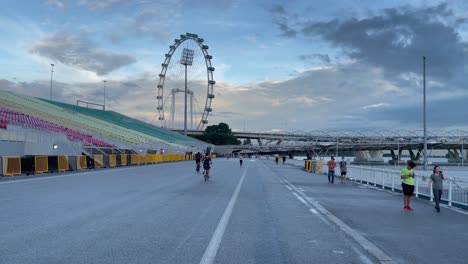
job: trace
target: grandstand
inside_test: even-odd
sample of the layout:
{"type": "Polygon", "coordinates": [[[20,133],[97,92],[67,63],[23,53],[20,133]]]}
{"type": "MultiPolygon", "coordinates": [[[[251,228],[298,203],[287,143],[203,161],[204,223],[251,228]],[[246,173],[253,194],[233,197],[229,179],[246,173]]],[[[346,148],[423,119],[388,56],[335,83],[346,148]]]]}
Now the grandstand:
{"type": "MultiPolygon", "coordinates": [[[[98,155],[100,166],[107,167],[114,159],[113,155],[129,155],[129,164],[155,161],[157,160],[164,161],[165,156],[173,155],[168,159],[184,160],[194,152],[203,152],[212,147],[206,143],[179,134],[112,111],[99,110],[36,98],[5,91],[0,91],[0,156],[4,157],[13,156],[22,159],[35,156],[55,157],[64,156],[72,156],[79,160],[81,155],[86,157],[86,164],[81,164],[87,167],[95,161],[94,156],[98,155]],[[147,157],[142,157],[145,155],[154,155],[147,157]]],[[[119,157],[115,165],[122,165],[126,157],[119,157]]]]}

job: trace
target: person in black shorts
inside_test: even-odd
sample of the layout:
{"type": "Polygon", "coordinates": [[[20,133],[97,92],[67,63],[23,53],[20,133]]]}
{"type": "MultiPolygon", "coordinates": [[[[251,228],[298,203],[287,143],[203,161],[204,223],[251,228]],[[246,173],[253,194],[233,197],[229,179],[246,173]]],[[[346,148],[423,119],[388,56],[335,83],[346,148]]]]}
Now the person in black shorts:
{"type": "Polygon", "coordinates": [[[195,156],[196,167],[196,171],[199,172],[200,168],[201,159],[202,157],[200,152],[198,152],[195,156]]]}
{"type": "Polygon", "coordinates": [[[340,161],[339,166],[340,166],[341,178],[341,183],[344,184],[346,183],[347,169],[347,164],[345,160],[345,157],[342,157],[342,161],[340,161]]]}
{"type": "Polygon", "coordinates": [[[210,175],[210,170],[212,162],[211,157],[210,159],[209,155],[206,155],[203,161],[204,174],[203,172],[203,174],[209,177],[210,175]]]}
{"type": "Polygon", "coordinates": [[[404,211],[413,211],[413,207],[412,209],[410,205],[411,198],[414,192],[414,179],[415,177],[413,169],[417,166],[416,165],[413,161],[408,162],[408,166],[403,169],[402,169],[401,173],[402,185],[402,189],[404,196],[404,211]]]}

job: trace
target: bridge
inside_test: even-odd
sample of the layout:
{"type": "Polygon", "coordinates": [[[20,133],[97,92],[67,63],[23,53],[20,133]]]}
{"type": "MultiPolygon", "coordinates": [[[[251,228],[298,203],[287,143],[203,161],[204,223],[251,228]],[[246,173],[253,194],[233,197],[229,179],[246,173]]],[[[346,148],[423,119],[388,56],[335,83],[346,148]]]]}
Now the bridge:
{"type": "Polygon", "coordinates": [[[70,264],[83,263],[228,263],[394,263],[466,263],[468,238],[467,212],[444,204],[440,213],[436,213],[431,202],[422,198],[413,198],[411,205],[415,211],[403,212],[401,194],[388,192],[369,185],[353,182],[346,184],[329,184],[325,175],[306,173],[302,167],[290,164],[278,165],[267,159],[245,159],[241,168],[237,159],[218,159],[213,160],[212,177],[207,183],[195,170],[193,161],[86,171],[86,172],[0,179],[0,200],[2,204],[2,216],[0,220],[0,232],[4,242],[0,248],[0,263],[66,263],[70,264]]]}
{"type": "MultiPolygon", "coordinates": [[[[422,152],[424,148],[424,136],[422,130],[402,130],[392,131],[388,130],[374,131],[325,131],[317,130],[307,132],[301,131],[277,133],[269,132],[245,132],[233,131],[233,135],[240,139],[254,139],[257,143],[246,146],[217,146],[215,150],[219,153],[226,154],[236,152],[244,152],[266,154],[274,154],[276,153],[294,155],[300,155],[312,157],[321,157],[328,155],[337,154],[344,151],[351,152],[361,161],[380,161],[384,151],[390,151],[393,161],[397,162],[405,150],[405,155],[409,155],[412,160],[418,161],[422,156],[422,152]]],[[[468,147],[468,131],[458,130],[449,131],[441,130],[430,130],[427,134],[427,145],[429,151],[438,150],[443,150],[447,151],[450,161],[457,163],[464,163],[468,158],[466,150],[468,147]]],[[[201,135],[204,131],[194,130],[189,130],[188,135],[201,135]]]]}

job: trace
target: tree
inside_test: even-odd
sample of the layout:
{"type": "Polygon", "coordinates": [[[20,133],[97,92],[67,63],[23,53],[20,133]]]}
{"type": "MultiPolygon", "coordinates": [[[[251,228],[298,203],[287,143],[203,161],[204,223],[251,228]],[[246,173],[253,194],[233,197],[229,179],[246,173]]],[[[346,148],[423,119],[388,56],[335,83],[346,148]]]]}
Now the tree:
{"type": "Polygon", "coordinates": [[[195,138],[199,139],[206,142],[216,145],[240,145],[241,143],[232,133],[230,127],[225,123],[222,122],[217,125],[212,125],[207,127],[204,132],[203,135],[199,136],[195,136],[195,138]]]}
{"type": "Polygon", "coordinates": [[[244,140],[243,145],[251,145],[252,144],[250,139],[248,138],[244,140]]]}

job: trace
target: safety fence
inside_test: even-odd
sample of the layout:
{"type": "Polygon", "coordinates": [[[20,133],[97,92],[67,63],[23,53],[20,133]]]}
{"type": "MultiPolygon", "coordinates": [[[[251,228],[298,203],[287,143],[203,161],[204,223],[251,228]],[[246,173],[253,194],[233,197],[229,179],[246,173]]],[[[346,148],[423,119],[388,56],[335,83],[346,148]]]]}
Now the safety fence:
{"type": "MultiPolygon", "coordinates": [[[[177,162],[195,159],[194,155],[174,155],[170,154],[166,155],[160,154],[113,154],[111,155],[99,155],[63,156],[27,156],[23,157],[17,156],[4,156],[0,158],[2,176],[9,176],[49,173],[71,171],[79,171],[93,169],[112,168],[133,165],[135,166],[142,165],[173,162],[177,162]]],[[[213,154],[210,158],[216,158],[213,154]]]]}
{"type": "MultiPolygon", "coordinates": [[[[350,180],[360,183],[397,192],[402,192],[401,177],[400,179],[401,174],[400,170],[350,165],[347,172],[350,180]]],[[[454,206],[466,209],[468,209],[468,179],[446,176],[443,186],[444,186],[442,197],[442,201],[450,206],[454,206]]],[[[431,200],[433,200],[432,188],[430,185],[430,179],[431,171],[415,171],[415,177],[414,179],[415,187],[414,196],[431,200]]]]}

